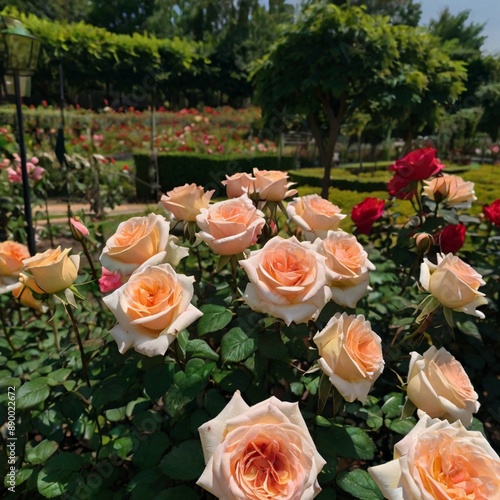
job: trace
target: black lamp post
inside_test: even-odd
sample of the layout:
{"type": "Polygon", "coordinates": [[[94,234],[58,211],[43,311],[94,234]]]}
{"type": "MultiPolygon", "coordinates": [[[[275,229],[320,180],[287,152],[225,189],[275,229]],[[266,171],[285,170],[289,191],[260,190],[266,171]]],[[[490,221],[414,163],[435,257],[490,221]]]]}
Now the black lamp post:
{"type": "Polygon", "coordinates": [[[24,207],[27,230],[28,247],[31,255],[36,254],[36,248],[30,197],[29,178],[28,174],[22,110],[22,96],[29,96],[31,92],[31,77],[36,67],[40,46],[40,41],[26,30],[20,21],[7,16],[0,16],[0,67],[4,80],[4,87],[6,95],[15,95],[19,141],[23,189],[24,207]]]}

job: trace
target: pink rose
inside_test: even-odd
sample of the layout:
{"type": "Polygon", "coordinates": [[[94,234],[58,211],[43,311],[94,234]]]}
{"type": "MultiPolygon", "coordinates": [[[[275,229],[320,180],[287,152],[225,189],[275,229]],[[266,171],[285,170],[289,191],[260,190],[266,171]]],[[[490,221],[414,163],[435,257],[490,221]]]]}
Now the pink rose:
{"type": "Polygon", "coordinates": [[[118,324],[109,331],[117,343],[119,351],[122,354],[132,347],[137,351],[147,356],[164,355],[169,346],[175,339],[179,331],[183,330],[203,314],[190,303],[193,296],[193,277],[177,274],[169,264],[154,265],[154,258],[141,266],[134,272],[126,283],[109,295],[103,298],[104,302],[116,317],[118,324]]]}
{"type": "Polygon", "coordinates": [[[471,425],[473,414],[479,410],[478,396],[473,387],[467,374],[460,363],[444,348],[437,349],[433,345],[422,355],[412,351],[409,368],[407,393],[408,397],[415,405],[419,409],[427,413],[430,417],[444,418],[451,422],[459,419],[466,428],[471,425]]]}
{"type": "Polygon", "coordinates": [[[254,191],[254,184],[255,178],[247,173],[237,173],[230,176],[226,176],[226,180],[221,182],[222,184],[226,186],[226,193],[228,198],[236,198],[246,193],[250,193],[254,191]]]}
{"type": "Polygon", "coordinates": [[[410,432],[395,445],[394,460],[384,464],[369,468],[368,471],[388,500],[440,499],[444,500],[467,499],[493,499],[500,498],[500,459],[488,442],[480,432],[467,430],[459,420],[453,423],[431,418],[423,412],[419,412],[420,420],[410,432]]]}
{"type": "Polygon", "coordinates": [[[29,251],[26,245],[11,241],[0,242],[0,293],[4,293],[7,291],[6,286],[16,283],[18,279],[19,273],[23,267],[23,260],[30,257],[29,251]]]}
{"type": "Polygon", "coordinates": [[[80,241],[81,241],[89,236],[89,231],[85,225],[79,220],[73,219],[75,218],[70,218],[70,229],[75,240],[80,241]]]}
{"type": "Polygon", "coordinates": [[[474,183],[464,181],[461,177],[454,175],[443,175],[428,181],[424,181],[424,185],[423,192],[429,199],[439,203],[442,202],[451,207],[458,208],[470,208],[473,201],[477,200],[474,191],[474,183]]]}
{"type": "Polygon", "coordinates": [[[165,209],[172,213],[176,220],[181,221],[195,221],[202,208],[207,208],[214,191],[209,191],[205,193],[204,188],[193,183],[177,187],[163,195],[160,200],[165,209]]]}
{"type": "Polygon", "coordinates": [[[371,329],[371,325],[362,315],[358,316],[336,313],[330,320],[322,331],[318,332],[312,339],[318,347],[320,357],[319,364],[321,368],[346,401],[351,402],[358,400],[364,403],[373,384],[383,371],[384,363],[380,337],[371,329]]]}
{"type": "Polygon", "coordinates": [[[313,250],[300,243],[295,237],[288,239],[276,236],[268,241],[262,249],[251,252],[250,257],[239,262],[246,272],[250,280],[243,295],[243,300],[255,311],[271,314],[284,320],[288,326],[291,322],[300,323],[307,323],[310,319],[315,320],[324,306],[331,299],[331,292],[326,283],[326,273],[325,258],[313,250]]]}
{"type": "Polygon", "coordinates": [[[170,224],[163,216],[152,213],[147,216],[139,217],[133,217],[119,224],[116,233],[108,239],[100,257],[101,265],[112,271],[117,271],[124,275],[129,275],[145,262],[155,256],[158,264],[166,262],[176,266],[181,259],[188,255],[188,248],[181,247],[176,244],[177,238],[169,234],[170,224]]]}
{"type": "Polygon", "coordinates": [[[124,278],[119,272],[115,271],[114,272],[110,271],[104,267],[102,267],[102,274],[98,281],[99,286],[101,293],[106,293],[111,292],[115,290],[121,286],[124,282],[124,278]]]}
{"type": "Polygon", "coordinates": [[[473,268],[452,254],[437,254],[437,264],[434,264],[425,258],[421,266],[420,281],[424,289],[430,293],[444,306],[457,311],[483,318],[485,317],[483,313],[475,309],[481,305],[486,304],[485,294],[478,291],[479,287],[485,284],[480,274],[476,272],[473,268]]]}
{"type": "Polygon", "coordinates": [[[330,231],[324,240],[318,239],[313,243],[313,247],[317,252],[326,257],[326,266],[328,270],[327,283],[331,289],[333,300],[340,305],[354,308],[359,300],[365,295],[369,284],[369,270],[375,270],[375,266],[369,261],[367,253],[359,243],[354,235],[350,235],[342,231],[330,231]]]}
{"type": "Polygon", "coordinates": [[[254,178],[255,176],[254,188],[260,200],[271,201],[277,202],[294,195],[298,193],[296,189],[288,190],[294,183],[287,183],[288,175],[286,172],[274,170],[259,170],[254,167],[253,172],[254,178]]]}
{"type": "Polygon", "coordinates": [[[335,205],[316,194],[295,198],[293,201],[288,203],[286,209],[288,217],[299,226],[307,240],[312,241],[316,238],[325,238],[329,230],[337,230],[340,222],[346,215],[340,213],[341,209],[335,205]]]}
{"type": "Polygon", "coordinates": [[[195,218],[201,231],[196,234],[216,253],[220,255],[237,255],[256,243],[265,223],[264,215],[261,211],[256,209],[247,195],[245,193],[240,197],[212,204],[208,209],[201,209],[201,213],[195,218]]]}
{"type": "Polygon", "coordinates": [[[217,417],[202,425],[199,429],[206,465],[205,469],[197,484],[221,499],[247,499],[262,500],[274,498],[304,500],[312,500],[321,490],[317,481],[317,477],[326,462],[319,454],[308,430],[297,403],[281,402],[274,396],[249,408],[237,390],[231,400],[217,417]]]}

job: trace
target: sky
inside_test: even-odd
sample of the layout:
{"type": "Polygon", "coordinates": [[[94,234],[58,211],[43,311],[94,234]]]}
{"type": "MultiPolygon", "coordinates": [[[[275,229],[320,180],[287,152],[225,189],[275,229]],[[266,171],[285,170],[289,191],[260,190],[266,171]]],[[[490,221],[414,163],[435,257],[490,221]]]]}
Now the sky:
{"type": "Polygon", "coordinates": [[[420,0],[422,7],[422,12],[421,25],[427,25],[430,19],[437,19],[441,11],[448,6],[451,13],[456,14],[465,10],[470,10],[469,21],[476,23],[486,23],[483,33],[487,38],[483,47],[484,53],[495,54],[500,54],[500,0],[420,0]]]}

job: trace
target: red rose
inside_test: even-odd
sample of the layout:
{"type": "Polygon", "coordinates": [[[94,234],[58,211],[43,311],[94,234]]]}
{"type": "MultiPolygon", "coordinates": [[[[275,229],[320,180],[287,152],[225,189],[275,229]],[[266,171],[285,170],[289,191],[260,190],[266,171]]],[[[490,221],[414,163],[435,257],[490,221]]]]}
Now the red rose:
{"type": "Polygon", "coordinates": [[[389,182],[387,186],[388,191],[391,197],[395,197],[398,199],[407,200],[412,199],[415,193],[409,184],[409,180],[404,178],[397,173],[396,173],[392,179],[389,182]]]}
{"type": "Polygon", "coordinates": [[[354,206],[351,213],[351,218],[356,225],[358,232],[362,234],[369,234],[371,230],[373,223],[382,216],[386,201],[375,198],[366,198],[360,203],[354,206]]]}
{"type": "Polygon", "coordinates": [[[466,227],[461,223],[454,225],[449,225],[441,231],[435,235],[435,241],[439,244],[442,253],[446,254],[451,253],[456,253],[463,246],[465,239],[466,231],[466,227]]]}
{"type": "Polygon", "coordinates": [[[483,212],[486,219],[490,221],[497,226],[500,226],[500,199],[497,200],[488,205],[483,206],[483,212]]]}
{"type": "Polygon", "coordinates": [[[396,161],[389,169],[394,171],[401,177],[410,181],[416,181],[426,179],[433,175],[435,175],[443,169],[444,165],[435,157],[436,153],[436,149],[432,148],[423,148],[411,152],[401,159],[396,161]]]}

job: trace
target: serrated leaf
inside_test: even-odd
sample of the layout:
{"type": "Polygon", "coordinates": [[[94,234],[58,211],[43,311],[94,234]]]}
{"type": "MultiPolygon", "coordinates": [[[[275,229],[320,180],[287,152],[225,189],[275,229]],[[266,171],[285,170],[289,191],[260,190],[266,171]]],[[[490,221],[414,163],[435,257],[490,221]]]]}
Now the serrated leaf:
{"type": "Polygon", "coordinates": [[[178,447],[173,449],[164,457],[159,466],[163,473],[171,479],[180,480],[191,480],[198,479],[204,470],[205,466],[201,444],[198,440],[190,440],[182,442],[178,447]]]}
{"type": "Polygon", "coordinates": [[[222,306],[211,304],[205,304],[199,309],[203,312],[203,316],[199,319],[197,328],[199,336],[218,331],[225,327],[231,321],[232,317],[231,311],[222,306]]]}
{"type": "Polygon", "coordinates": [[[357,469],[349,472],[344,471],[339,474],[337,478],[337,483],[339,487],[356,498],[362,500],[383,500],[384,496],[368,472],[360,469],[357,469]]]}
{"type": "Polygon", "coordinates": [[[257,347],[257,342],[255,337],[247,334],[240,327],[235,327],[228,331],[223,337],[221,341],[221,355],[224,362],[228,363],[241,361],[246,359],[254,353],[257,347]]]}
{"type": "Polygon", "coordinates": [[[17,394],[17,408],[20,409],[30,408],[46,400],[50,394],[50,390],[47,377],[40,377],[27,382],[21,386],[17,394]]]}
{"type": "Polygon", "coordinates": [[[32,449],[27,450],[26,455],[27,461],[34,465],[42,464],[51,456],[55,453],[59,446],[57,442],[49,440],[44,440],[32,449]]]}
{"type": "Polygon", "coordinates": [[[403,393],[391,393],[384,398],[385,402],[381,409],[387,418],[391,419],[400,416],[401,414],[403,402],[403,393]]]}
{"type": "Polygon", "coordinates": [[[219,355],[208,345],[208,343],[201,339],[194,339],[188,341],[185,348],[185,352],[191,356],[215,361],[219,359],[219,355]]]}

